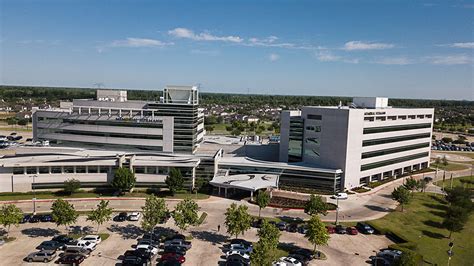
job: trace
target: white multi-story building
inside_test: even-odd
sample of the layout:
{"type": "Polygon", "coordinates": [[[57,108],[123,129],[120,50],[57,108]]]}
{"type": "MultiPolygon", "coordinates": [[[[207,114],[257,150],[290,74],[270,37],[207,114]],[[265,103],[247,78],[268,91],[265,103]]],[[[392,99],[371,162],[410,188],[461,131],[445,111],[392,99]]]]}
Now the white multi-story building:
{"type": "Polygon", "coordinates": [[[201,142],[204,134],[204,119],[202,111],[199,107],[199,96],[197,86],[167,86],[160,101],[141,101],[127,100],[127,91],[97,90],[97,99],[75,99],[71,102],[62,102],[59,109],[36,110],[33,115],[33,136],[36,141],[48,140],[52,145],[80,147],[100,147],[108,149],[136,149],[158,151],[163,152],[194,153],[201,142]]]}
{"type": "Polygon", "coordinates": [[[393,108],[388,105],[388,99],[376,97],[366,98],[354,98],[352,106],[320,107],[304,106],[301,111],[283,111],[281,117],[281,126],[280,161],[287,162],[300,162],[322,168],[341,169],[343,172],[341,182],[335,185],[335,190],[349,189],[375,181],[379,181],[391,177],[397,177],[405,173],[429,167],[429,163],[434,109],[430,108],[393,108]]]}

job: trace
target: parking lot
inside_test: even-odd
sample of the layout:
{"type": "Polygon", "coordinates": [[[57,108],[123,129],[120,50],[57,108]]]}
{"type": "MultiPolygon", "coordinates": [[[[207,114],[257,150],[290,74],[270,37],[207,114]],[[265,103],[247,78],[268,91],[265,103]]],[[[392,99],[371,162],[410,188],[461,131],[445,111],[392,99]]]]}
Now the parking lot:
{"type": "MultiPolygon", "coordinates": [[[[383,236],[357,234],[359,235],[343,235],[331,234],[329,245],[320,248],[329,258],[325,261],[314,261],[309,265],[367,265],[368,258],[381,248],[385,248],[392,242],[383,236]]],[[[32,263],[24,262],[23,259],[34,250],[42,241],[49,240],[58,233],[65,233],[65,227],[57,227],[54,223],[41,223],[32,224],[28,223],[11,228],[10,236],[16,237],[17,239],[0,247],[0,260],[2,265],[55,265],[55,263],[32,263]]],[[[221,226],[221,231],[217,233],[217,224],[223,225],[223,214],[217,217],[210,214],[202,226],[189,228],[184,234],[194,237],[191,241],[193,246],[187,253],[185,265],[215,265],[225,260],[221,257],[223,254],[223,246],[229,239],[225,231],[225,227],[221,226]]],[[[143,233],[139,227],[139,222],[115,222],[111,221],[101,226],[101,232],[110,234],[109,238],[99,244],[96,250],[80,265],[120,265],[120,257],[126,250],[130,250],[143,233]]],[[[312,248],[309,242],[300,233],[292,233],[283,231],[279,242],[292,246],[306,248],[312,248]]],[[[95,225],[86,221],[84,216],[80,216],[77,223],[70,228],[76,232],[95,233],[95,225]]],[[[257,241],[256,229],[252,227],[242,238],[251,241],[257,241]]],[[[163,227],[176,229],[171,218],[166,224],[160,225],[163,227]]]]}

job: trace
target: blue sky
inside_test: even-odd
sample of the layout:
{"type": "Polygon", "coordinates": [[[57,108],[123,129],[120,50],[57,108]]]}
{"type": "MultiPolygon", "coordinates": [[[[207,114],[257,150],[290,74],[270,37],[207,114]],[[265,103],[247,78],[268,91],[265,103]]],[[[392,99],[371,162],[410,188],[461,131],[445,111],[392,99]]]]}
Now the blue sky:
{"type": "Polygon", "coordinates": [[[202,91],[247,93],[306,95],[384,96],[401,98],[474,99],[474,1],[291,1],[145,1],[29,0],[0,0],[0,84],[94,87],[94,83],[103,83],[106,87],[135,89],[162,89],[165,84],[201,84],[202,91]]]}

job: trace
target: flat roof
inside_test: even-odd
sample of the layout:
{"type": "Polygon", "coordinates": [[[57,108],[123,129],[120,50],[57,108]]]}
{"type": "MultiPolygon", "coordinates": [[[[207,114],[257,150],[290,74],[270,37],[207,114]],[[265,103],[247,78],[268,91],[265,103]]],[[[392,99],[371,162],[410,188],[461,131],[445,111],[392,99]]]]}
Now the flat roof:
{"type": "Polygon", "coordinates": [[[216,176],[210,181],[210,184],[219,187],[230,188],[234,188],[251,191],[256,191],[260,189],[273,188],[278,188],[279,175],[263,174],[238,174],[240,175],[216,176]]]}

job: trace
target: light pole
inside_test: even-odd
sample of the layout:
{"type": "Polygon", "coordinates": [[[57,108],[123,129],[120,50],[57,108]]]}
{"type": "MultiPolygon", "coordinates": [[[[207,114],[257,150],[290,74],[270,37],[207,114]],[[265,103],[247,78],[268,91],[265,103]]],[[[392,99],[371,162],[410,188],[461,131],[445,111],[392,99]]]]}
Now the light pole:
{"type": "Polygon", "coordinates": [[[336,219],[335,224],[338,225],[338,219],[339,209],[338,204],[339,198],[336,194],[336,219]]]}
{"type": "Polygon", "coordinates": [[[37,176],[38,175],[34,175],[30,177],[34,178],[33,179],[32,186],[32,188],[34,196],[32,200],[33,204],[33,215],[37,214],[36,213],[36,196],[34,184],[35,183],[35,179],[37,176]]]}

